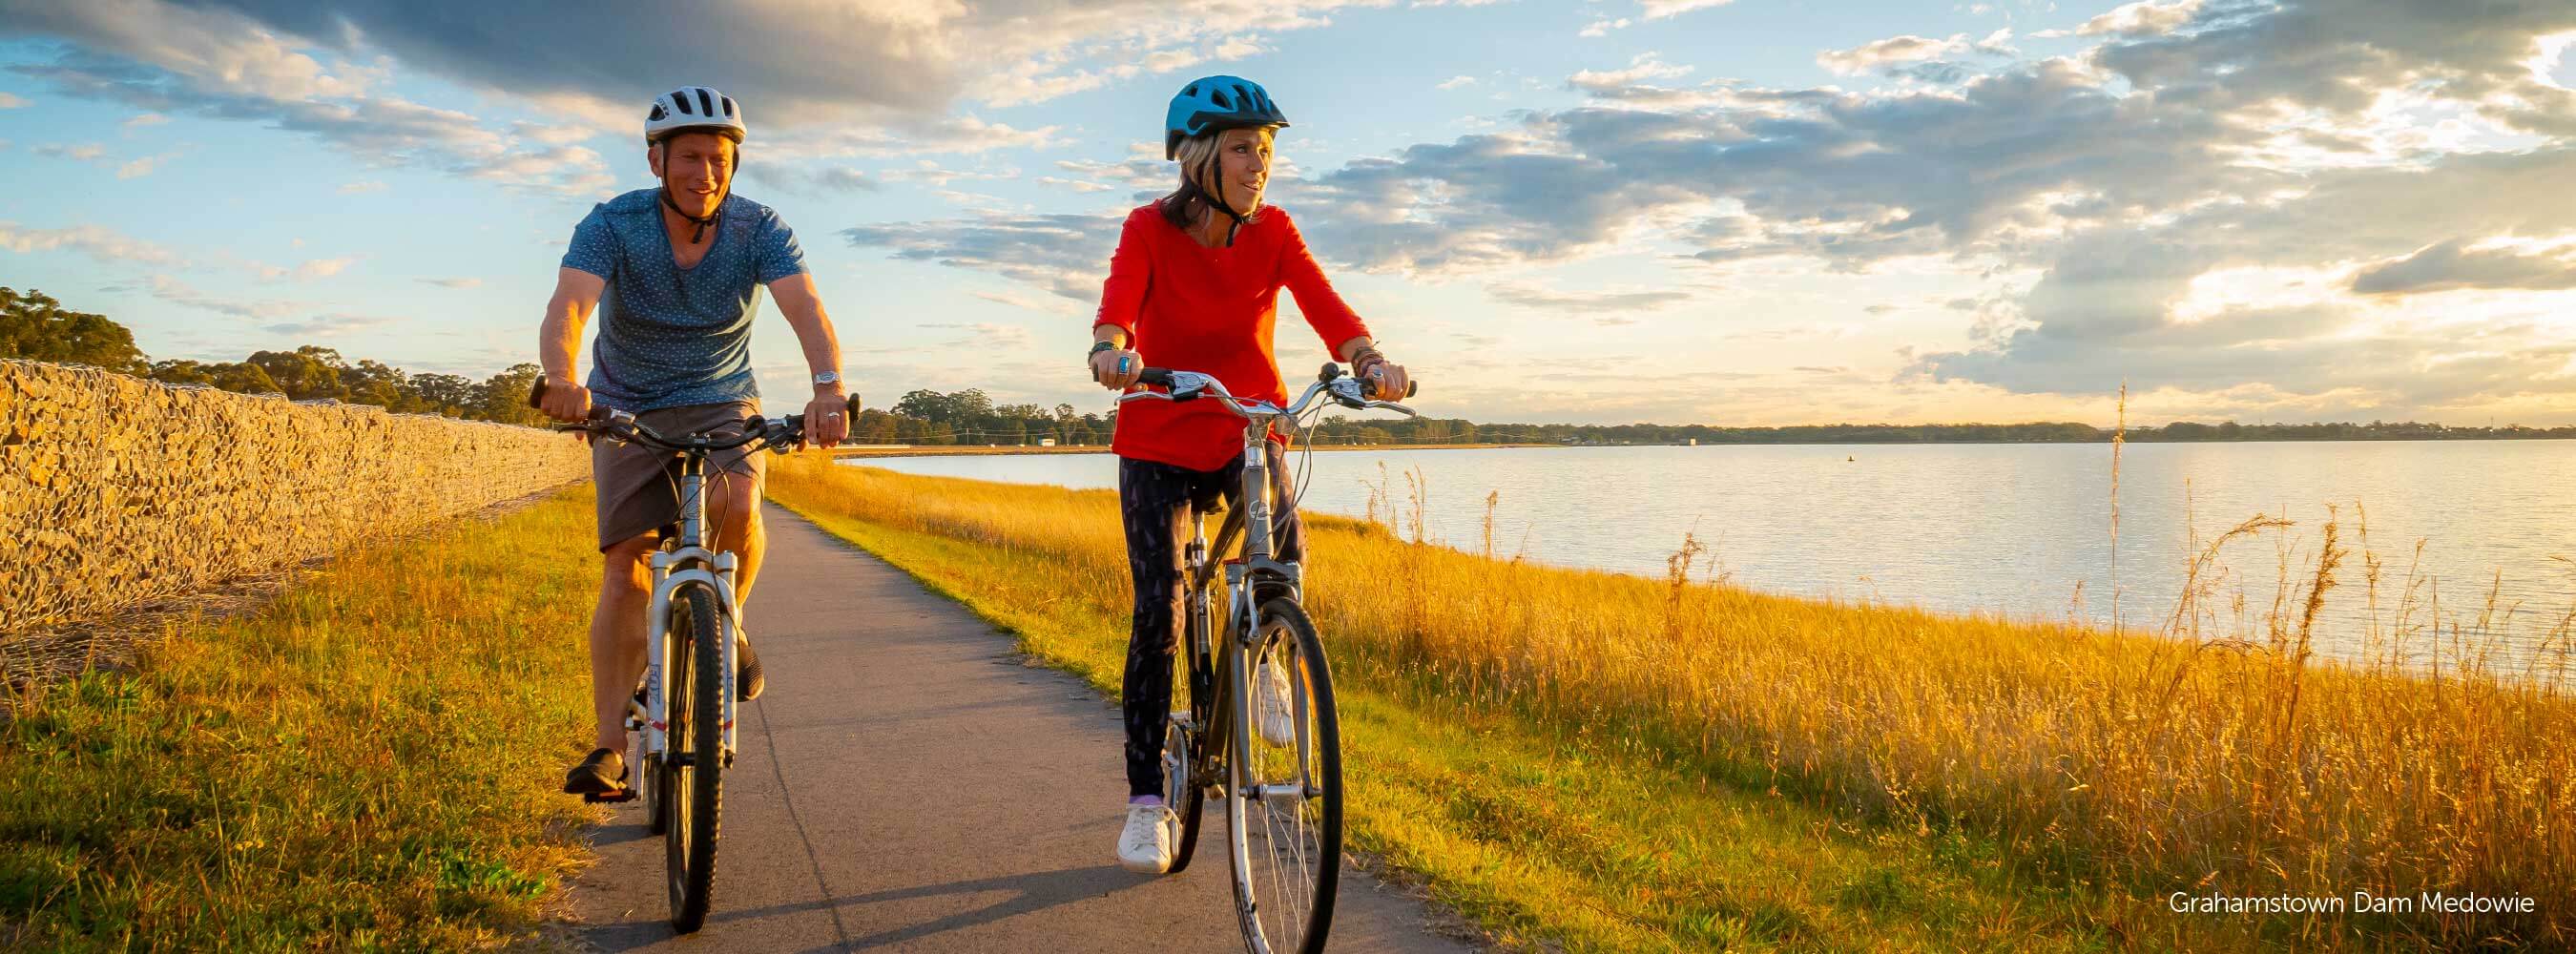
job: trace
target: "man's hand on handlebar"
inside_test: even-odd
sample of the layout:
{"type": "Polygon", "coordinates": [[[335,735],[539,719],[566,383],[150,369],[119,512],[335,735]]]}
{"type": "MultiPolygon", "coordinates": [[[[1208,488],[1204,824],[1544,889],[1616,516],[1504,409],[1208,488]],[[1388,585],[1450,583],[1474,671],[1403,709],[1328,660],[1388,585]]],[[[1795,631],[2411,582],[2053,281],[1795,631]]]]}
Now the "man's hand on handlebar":
{"type": "Polygon", "coordinates": [[[838,384],[816,388],[813,398],[805,408],[802,445],[830,448],[837,445],[848,437],[855,402],[850,399],[838,384]]]}
{"type": "Polygon", "coordinates": [[[579,384],[563,378],[540,379],[537,397],[538,409],[551,419],[567,423],[577,423],[586,419],[591,407],[590,392],[579,384]]]}

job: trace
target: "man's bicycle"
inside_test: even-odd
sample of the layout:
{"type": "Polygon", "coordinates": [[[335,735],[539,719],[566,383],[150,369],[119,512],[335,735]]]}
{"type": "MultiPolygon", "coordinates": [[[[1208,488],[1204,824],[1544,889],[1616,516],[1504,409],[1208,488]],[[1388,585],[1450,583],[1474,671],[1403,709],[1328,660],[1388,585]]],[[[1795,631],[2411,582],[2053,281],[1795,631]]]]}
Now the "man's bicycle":
{"type": "MultiPolygon", "coordinates": [[[[665,838],[667,892],[673,928],[684,935],[700,929],[709,910],[721,810],[722,773],[735,760],[737,723],[736,650],[732,635],[739,612],[734,589],[737,555],[711,550],[706,543],[704,490],[707,459],[713,454],[759,443],[755,450],[786,451],[803,439],[804,415],[746,418],[739,435],[719,438],[704,434],[668,436],[650,430],[629,413],[596,405],[585,422],[554,424],[556,431],[587,431],[596,439],[624,440],[675,455],[679,460],[677,534],[666,534],[650,559],[651,598],[647,612],[647,666],[643,682],[629,708],[626,728],[636,747],[637,783],[618,793],[583,796],[587,802],[623,802],[645,798],[648,832],[665,838]]],[[[535,407],[546,386],[541,379],[529,397],[535,407]]]]}
{"type": "MultiPolygon", "coordinates": [[[[1322,952],[1330,929],[1341,858],[1342,787],[1337,718],[1325,650],[1302,604],[1301,565],[1275,558],[1267,442],[1274,421],[1300,431],[1319,395],[1342,407],[1413,412],[1400,404],[1372,399],[1366,382],[1326,363],[1314,384],[1289,408],[1233,396],[1213,376],[1147,367],[1138,380],[1169,391],[1124,394],[1118,401],[1214,399],[1245,420],[1242,486],[1211,549],[1203,526],[1209,509],[1193,502],[1193,538],[1186,547],[1184,642],[1176,657],[1173,710],[1163,746],[1164,788],[1182,824],[1169,871],[1186,868],[1198,839],[1205,799],[1213,794],[1225,804],[1236,906],[1245,943],[1251,954],[1322,952]],[[1211,558],[1226,553],[1240,539],[1239,556],[1211,558]]],[[[1295,494],[1282,503],[1294,511],[1295,494]]]]}

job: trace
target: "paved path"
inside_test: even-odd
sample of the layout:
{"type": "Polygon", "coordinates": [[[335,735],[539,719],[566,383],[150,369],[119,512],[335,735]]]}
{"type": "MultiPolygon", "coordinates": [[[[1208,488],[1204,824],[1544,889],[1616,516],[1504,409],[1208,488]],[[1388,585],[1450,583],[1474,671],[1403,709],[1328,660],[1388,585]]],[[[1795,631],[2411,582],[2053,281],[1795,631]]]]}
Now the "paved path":
{"type": "MultiPolygon", "coordinates": [[[[1010,638],[881,561],[775,506],[767,510],[771,552],[746,617],[769,676],[764,698],[745,708],[737,766],[727,774],[714,910],[698,935],[677,939],[667,925],[661,840],[644,835],[640,799],[590,836],[602,860],[577,879],[569,896],[578,940],[608,951],[1240,951],[1227,865],[1206,839],[1185,874],[1155,878],[1126,873],[1113,863],[1123,794],[1117,713],[1086,685],[1053,670],[1023,665],[1010,638]]],[[[1346,868],[1331,946],[1334,951],[1466,951],[1470,947],[1431,933],[1423,907],[1346,868]]],[[[1205,831],[1221,839],[1224,819],[1212,811],[1205,831]]]]}

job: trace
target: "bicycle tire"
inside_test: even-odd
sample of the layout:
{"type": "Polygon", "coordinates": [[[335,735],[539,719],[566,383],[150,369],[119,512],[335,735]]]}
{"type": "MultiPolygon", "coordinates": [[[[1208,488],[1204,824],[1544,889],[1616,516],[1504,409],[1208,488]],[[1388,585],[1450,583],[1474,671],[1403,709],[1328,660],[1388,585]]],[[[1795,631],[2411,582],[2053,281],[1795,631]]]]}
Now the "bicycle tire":
{"type": "Polygon", "coordinates": [[[722,680],[700,677],[721,672],[725,647],[719,640],[725,637],[713,592],[702,586],[683,586],[672,598],[672,636],[684,640],[675,655],[675,676],[668,702],[674,785],[665,792],[672,809],[666,842],[666,872],[672,927],[682,935],[699,931],[709,910],[721,813],[722,680]]]}
{"type": "Polygon", "coordinates": [[[1167,765],[1164,798],[1179,817],[1181,830],[1167,874],[1179,874],[1189,866],[1203,825],[1206,788],[1194,783],[1202,766],[1208,759],[1206,726],[1212,705],[1202,687],[1213,682],[1204,676],[1209,660],[1201,648],[1209,645],[1209,619],[1194,597],[1184,614],[1185,626],[1182,643],[1175,655],[1174,710],[1187,710],[1192,724],[1186,728],[1176,721],[1167,727],[1164,756],[1167,765]]]}
{"type": "MultiPolygon", "coordinates": [[[[1240,662],[1249,678],[1266,647],[1282,638],[1291,642],[1301,673],[1291,679],[1292,694],[1302,685],[1309,709],[1308,742],[1313,749],[1308,782],[1317,794],[1301,798],[1294,812],[1300,817],[1310,803],[1314,811],[1314,839],[1310,854],[1300,849],[1297,855],[1310,861],[1304,874],[1306,902],[1301,912],[1293,897],[1275,898],[1285,912],[1267,924],[1252,862],[1248,801],[1260,763],[1253,748],[1259,718],[1254,711],[1256,691],[1247,691],[1234,705],[1226,799],[1237,910],[1246,948],[1252,954],[1321,954],[1328,938],[1337,894],[1341,858],[1343,798],[1337,716],[1327,660],[1311,620],[1293,599],[1282,597],[1263,603],[1257,612],[1252,649],[1240,662]],[[1273,940],[1271,927],[1287,937],[1273,940]]],[[[1277,835],[1265,829],[1264,851],[1277,859],[1277,835]]],[[[1277,811],[1265,797],[1260,809],[1268,814],[1277,811]]]]}

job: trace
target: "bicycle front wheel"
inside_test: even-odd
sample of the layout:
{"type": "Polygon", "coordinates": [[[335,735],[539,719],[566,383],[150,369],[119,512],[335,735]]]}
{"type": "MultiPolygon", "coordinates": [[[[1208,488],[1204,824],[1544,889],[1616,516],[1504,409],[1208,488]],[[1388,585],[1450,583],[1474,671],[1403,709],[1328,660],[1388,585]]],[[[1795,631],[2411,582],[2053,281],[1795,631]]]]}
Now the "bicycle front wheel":
{"type": "Polygon", "coordinates": [[[714,593],[700,585],[678,589],[671,600],[670,639],[672,646],[667,755],[664,760],[662,797],[667,812],[666,867],[671,923],[680,934],[698,931],[709,910],[721,810],[722,678],[726,633],[723,629],[714,593]]]}
{"type": "Polygon", "coordinates": [[[1247,949],[1254,954],[1316,954],[1324,949],[1333,914],[1341,857],[1342,794],[1337,720],[1329,670],[1320,640],[1303,609],[1290,598],[1276,598],[1260,606],[1248,660],[1237,664],[1250,689],[1239,696],[1227,801],[1237,905],[1247,949]]]}

